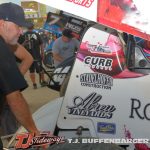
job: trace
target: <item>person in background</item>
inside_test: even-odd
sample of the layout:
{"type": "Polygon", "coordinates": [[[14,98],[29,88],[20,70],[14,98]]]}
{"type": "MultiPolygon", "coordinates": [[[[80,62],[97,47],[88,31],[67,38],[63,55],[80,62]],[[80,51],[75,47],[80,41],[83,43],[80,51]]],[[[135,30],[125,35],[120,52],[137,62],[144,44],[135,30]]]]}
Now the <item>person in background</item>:
{"type": "Polygon", "coordinates": [[[35,70],[38,74],[39,72],[40,79],[40,83],[42,87],[47,85],[47,84],[44,77],[44,72],[42,68],[42,60],[44,56],[44,52],[42,40],[39,35],[39,34],[33,31],[34,27],[33,23],[32,26],[28,27],[28,31],[22,36],[21,35],[18,41],[21,44],[27,49],[34,59],[34,61],[29,69],[30,73],[30,78],[33,84],[33,88],[36,89],[37,89],[36,79],[35,72],[35,70]]]}
{"type": "Polygon", "coordinates": [[[55,67],[56,67],[66,59],[74,55],[75,51],[79,48],[79,41],[75,38],[73,38],[72,30],[68,29],[64,29],[62,33],[62,36],[55,40],[53,45],[52,50],[54,62],[55,67]]]}
{"type": "Polygon", "coordinates": [[[50,39],[49,38],[49,32],[45,30],[44,31],[41,35],[42,40],[43,44],[44,51],[46,49],[49,44],[50,39]]]}
{"type": "MultiPolygon", "coordinates": [[[[26,101],[24,97],[21,92],[23,90],[27,87],[27,84],[16,63],[15,59],[14,54],[9,46],[9,45],[13,45],[17,44],[19,37],[23,32],[21,27],[27,27],[31,25],[25,21],[24,11],[23,10],[20,6],[13,3],[4,3],[0,5],[0,101],[5,100],[8,104],[11,110],[18,121],[21,125],[25,127],[28,132],[33,133],[39,135],[39,132],[33,120],[30,110],[26,101]]],[[[2,149],[3,148],[2,141],[0,144],[0,149],[2,149]]]]}

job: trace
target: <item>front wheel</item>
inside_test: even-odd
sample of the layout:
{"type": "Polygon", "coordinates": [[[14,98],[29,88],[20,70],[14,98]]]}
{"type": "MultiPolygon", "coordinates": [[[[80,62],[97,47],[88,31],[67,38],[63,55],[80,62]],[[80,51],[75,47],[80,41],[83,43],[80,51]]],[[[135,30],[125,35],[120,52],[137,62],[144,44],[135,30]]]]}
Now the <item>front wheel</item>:
{"type": "Polygon", "coordinates": [[[46,51],[48,52],[45,52],[44,56],[44,60],[43,61],[44,65],[48,68],[53,68],[54,66],[53,56],[51,51],[46,51]]]}

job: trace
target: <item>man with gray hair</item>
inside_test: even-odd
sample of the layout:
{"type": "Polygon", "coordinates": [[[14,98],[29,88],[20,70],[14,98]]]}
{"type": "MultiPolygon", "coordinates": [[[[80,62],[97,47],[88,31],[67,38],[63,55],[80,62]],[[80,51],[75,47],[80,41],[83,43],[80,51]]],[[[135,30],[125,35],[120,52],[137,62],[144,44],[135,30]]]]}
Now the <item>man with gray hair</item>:
{"type": "MultiPolygon", "coordinates": [[[[13,113],[16,118],[20,123],[22,125],[27,129],[27,131],[32,133],[39,134],[39,132],[34,122],[27,103],[21,92],[23,90],[27,87],[27,84],[16,63],[16,61],[13,53],[9,45],[16,45],[19,37],[23,32],[22,27],[29,27],[30,23],[26,22],[23,9],[20,6],[13,3],[4,3],[0,5],[0,101],[5,100],[6,100],[13,113]]],[[[2,148],[2,143],[0,148],[1,150],[2,148]]]]}

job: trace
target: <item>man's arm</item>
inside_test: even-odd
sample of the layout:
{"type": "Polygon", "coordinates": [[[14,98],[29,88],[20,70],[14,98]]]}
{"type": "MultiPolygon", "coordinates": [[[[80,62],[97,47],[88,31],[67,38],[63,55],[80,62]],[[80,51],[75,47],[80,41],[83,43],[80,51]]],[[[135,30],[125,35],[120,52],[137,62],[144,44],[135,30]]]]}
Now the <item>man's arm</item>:
{"type": "Polygon", "coordinates": [[[26,73],[33,62],[33,57],[31,55],[22,45],[18,44],[17,43],[17,47],[15,51],[14,52],[15,56],[22,61],[21,62],[19,65],[19,68],[20,72],[24,75],[26,73]]]}
{"type": "Polygon", "coordinates": [[[20,91],[17,91],[13,92],[9,94],[6,95],[6,99],[12,111],[16,118],[20,123],[22,125],[30,132],[38,134],[39,132],[36,127],[31,115],[28,105],[26,102],[26,101],[20,91]]]}

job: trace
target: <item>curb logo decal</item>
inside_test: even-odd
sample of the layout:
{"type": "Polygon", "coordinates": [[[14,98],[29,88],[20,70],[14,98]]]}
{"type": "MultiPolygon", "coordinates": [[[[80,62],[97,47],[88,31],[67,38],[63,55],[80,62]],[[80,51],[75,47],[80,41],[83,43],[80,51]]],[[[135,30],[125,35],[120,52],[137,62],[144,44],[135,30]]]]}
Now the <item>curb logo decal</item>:
{"type": "Polygon", "coordinates": [[[88,66],[89,66],[94,69],[95,68],[96,69],[107,70],[111,71],[112,70],[112,66],[113,60],[109,58],[98,57],[86,56],[84,59],[84,63],[88,66]]]}

